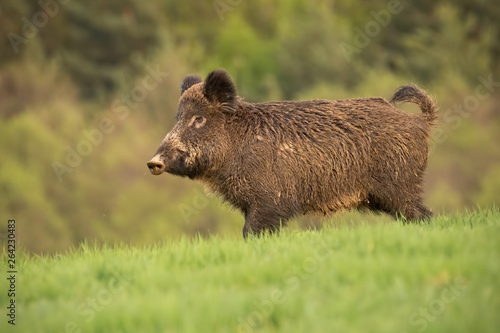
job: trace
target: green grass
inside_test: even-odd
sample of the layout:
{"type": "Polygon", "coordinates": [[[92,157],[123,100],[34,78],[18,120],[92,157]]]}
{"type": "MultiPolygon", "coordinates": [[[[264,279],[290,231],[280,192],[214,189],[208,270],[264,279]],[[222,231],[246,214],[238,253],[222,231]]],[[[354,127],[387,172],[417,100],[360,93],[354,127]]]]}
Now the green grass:
{"type": "Polygon", "coordinates": [[[83,245],[80,249],[64,255],[31,258],[19,256],[16,328],[7,325],[5,305],[7,301],[5,278],[1,283],[0,302],[2,309],[0,332],[326,332],[498,332],[500,324],[500,213],[497,208],[456,216],[441,216],[424,225],[380,224],[359,224],[355,226],[327,227],[319,231],[284,230],[280,235],[246,241],[219,238],[188,240],[142,248],[117,247],[99,248],[83,245]]]}

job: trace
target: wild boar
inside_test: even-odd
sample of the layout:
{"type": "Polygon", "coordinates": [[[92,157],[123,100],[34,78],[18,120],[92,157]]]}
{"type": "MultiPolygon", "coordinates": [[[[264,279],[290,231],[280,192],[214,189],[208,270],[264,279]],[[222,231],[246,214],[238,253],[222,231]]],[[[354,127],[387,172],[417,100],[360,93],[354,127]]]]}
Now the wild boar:
{"type": "Polygon", "coordinates": [[[432,127],[436,120],[437,108],[428,94],[413,84],[400,87],[389,102],[382,98],[365,98],[342,100],[283,101],[259,103],[244,102],[237,94],[235,84],[224,70],[219,69],[210,73],[203,82],[199,76],[189,75],[182,82],[176,125],[165,137],[155,155],[147,164],[152,174],[159,175],[165,172],[202,181],[211,190],[242,212],[245,217],[243,232],[245,239],[249,233],[259,234],[266,230],[274,232],[294,216],[311,213],[329,214],[342,209],[363,208],[386,213],[412,221],[426,219],[432,214],[422,201],[422,185],[428,157],[428,142],[432,127]],[[420,114],[407,113],[393,106],[397,102],[414,102],[422,109],[420,114]]]}

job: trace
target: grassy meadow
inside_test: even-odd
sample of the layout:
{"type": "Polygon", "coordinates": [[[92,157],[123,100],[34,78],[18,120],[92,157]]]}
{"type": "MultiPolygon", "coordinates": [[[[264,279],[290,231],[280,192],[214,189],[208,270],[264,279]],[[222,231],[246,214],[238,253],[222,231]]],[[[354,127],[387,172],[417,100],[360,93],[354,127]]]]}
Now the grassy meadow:
{"type": "MultiPolygon", "coordinates": [[[[4,317],[0,324],[0,332],[310,332],[497,332],[500,325],[500,210],[494,208],[465,214],[437,216],[428,224],[404,225],[400,222],[386,223],[326,224],[322,230],[304,231],[285,229],[280,235],[244,240],[228,237],[218,237],[187,239],[140,248],[121,245],[103,247],[85,244],[64,254],[34,256],[18,253],[17,310],[16,327],[10,326],[4,317]]],[[[0,304],[5,305],[8,297],[3,291],[0,295],[0,304]]]]}

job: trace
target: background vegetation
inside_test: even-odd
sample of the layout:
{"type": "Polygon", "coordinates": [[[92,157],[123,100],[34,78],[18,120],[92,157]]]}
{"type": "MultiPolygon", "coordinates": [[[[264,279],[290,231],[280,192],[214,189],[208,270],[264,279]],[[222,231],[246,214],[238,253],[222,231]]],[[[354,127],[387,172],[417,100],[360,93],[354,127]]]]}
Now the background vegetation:
{"type": "MultiPolygon", "coordinates": [[[[213,234],[240,238],[243,218],[204,193],[201,185],[171,176],[152,177],[145,165],[173,124],[182,78],[189,73],[205,74],[221,66],[230,72],[237,84],[240,95],[253,102],[280,99],[343,98],[377,96],[389,98],[399,85],[414,81],[435,96],[441,108],[442,120],[433,138],[425,192],[426,202],[437,215],[500,203],[500,57],[500,6],[494,1],[451,0],[435,1],[317,1],[293,0],[217,1],[124,0],[69,2],[17,0],[1,3],[0,14],[0,207],[3,221],[14,217],[18,222],[18,238],[28,251],[38,253],[66,250],[86,239],[95,239],[100,243],[120,242],[138,244],[177,238],[182,235],[213,234]]],[[[315,227],[320,223],[312,218],[305,218],[291,227],[315,227]]],[[[339,219],[358,220],[359,214],[340,214],[339,219]]],[[[368,216],[369,221],[385,218],[368,216]]]]}

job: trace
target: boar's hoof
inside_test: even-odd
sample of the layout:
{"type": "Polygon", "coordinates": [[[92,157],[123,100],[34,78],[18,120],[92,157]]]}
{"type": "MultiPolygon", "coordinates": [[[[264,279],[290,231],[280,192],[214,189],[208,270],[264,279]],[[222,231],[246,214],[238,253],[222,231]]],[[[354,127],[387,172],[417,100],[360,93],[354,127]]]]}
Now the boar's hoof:
{"type": "Polygon", "coordinates": [[[151,161],[147,163],[147,165],[150,171],[153,175],[159,175],[164,172],[165,168],[165,167],[164,163],[156,161],[151,161]]]}

